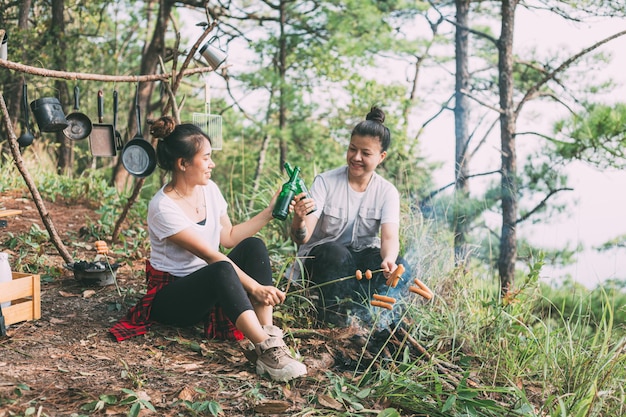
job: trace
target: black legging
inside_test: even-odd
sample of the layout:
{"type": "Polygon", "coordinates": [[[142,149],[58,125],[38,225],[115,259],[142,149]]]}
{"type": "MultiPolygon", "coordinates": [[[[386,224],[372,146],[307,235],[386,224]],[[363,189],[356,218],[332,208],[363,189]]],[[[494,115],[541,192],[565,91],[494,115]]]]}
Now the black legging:
{"type": "Polygon", "coordinates": [[[363,276],[362,280],[349,279],[319,287],[319,298],[318,306],[321,319],[340,325],[345,325],[349,315],[355,314],[365,321],[370,320],[368,301],[374,293],[386,294],[392,296],[401,297],[409,283],[410,271],[408,262],[399,255],[396,261],[396,265],[402,263],[406,271],[400,284],[395,289],[386,285],[386,280],[381,272],[374,273],[370,281],[365,278],[365,270],[379,270],[382,260],[379,248],[367,248],[361,251],[356,251],[343,245],[333,242],[317,245],[309,254],[310,258],[305,261],[305,266],[308,273],[308,278],[313,284],[319,284],[331,281],[344,277],[354,276],[357,269],[362,270],[363,276]]]}
{"type": "MultiPolygon", "coordinates": [[[[197,323],[206,318],[215,305],[219,305],[230,320],[235,323],[240,314],[248,310],[253,310],[253,306],[232,265],[226,261],[219,261],[206,266],[194,272],[187,276],[178,278],[158,292],[153,300],[150,319],[165,324],[180,326],[188,326],[197,323]]],[[[232,249],[228,256],[238,267],[262,285],[273,285],[271,267],[267,249],[263,241],[255,237],[251,237],[244,240],[232,249]]]]}

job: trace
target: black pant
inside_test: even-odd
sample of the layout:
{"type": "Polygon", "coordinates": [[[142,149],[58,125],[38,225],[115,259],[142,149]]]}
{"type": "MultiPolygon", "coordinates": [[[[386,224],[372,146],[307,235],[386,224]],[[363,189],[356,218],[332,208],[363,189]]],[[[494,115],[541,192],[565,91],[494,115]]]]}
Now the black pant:
{"type": "Polygon", "coordinates": [[[370,281],[365,278],[365,270],[373,271],[379,270],[382,260],[379,248],[368,248],[361,251],[357,251],[334,242],[329,242],[315,247],[310,253],[304,264],[312,285],[321,284],[344,277],[354,276],[357,269],[362,271],[364,277],[360,280],[353,278],[318,287],[319,299],[317,303],[318,310],[321,319],[341,326],[349,324],[351,316],[355,316],[367,323],[372,320],[371,309],[368,305],[373,293],[385,294],[396,297],[404,296],[402,289],[406,289],[409,284],[410,271],[408,263],[400,256],[396,259],[396,264],[402,263],[406,270],[401,281],[396,288],[387,286],[385,278],[381,272],[374,273],[370,281]]]}
{"type": "MultiPolygon", "coordinates": [[[[249,298],[242,285],[232,265],[226,261],[220,261],[208,265],[184,277],[180,277],[160,290],[156,295],[152,304],[151,319],[164,324],[183,326],[195,324],[206,318],[215,305],[219,305],[230,320],[235,323],[240,314],[253,308],[249,298]]],[[[262,285],[273,285],[271,267],[267,249],[263,241],[255,237],[251,237],[244,240],[232,249],[228,256],[242,270],[262,285]]]]}

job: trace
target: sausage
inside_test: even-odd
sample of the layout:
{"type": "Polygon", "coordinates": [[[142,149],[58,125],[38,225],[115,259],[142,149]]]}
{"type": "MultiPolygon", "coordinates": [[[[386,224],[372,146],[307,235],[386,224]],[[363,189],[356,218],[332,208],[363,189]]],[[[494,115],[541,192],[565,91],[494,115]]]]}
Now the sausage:
{"type": "Polygon", "coordinates": [[[377,307],[385,308],[389,310],[392,310],[393,306],[391,304],[381,301],[375,300],[371,300],[371,305],[377,307]]]}
{"type": "Polygon", "coordinates": [[[108,247],[106,242],[101,240],[95,242],[95,247],[98,254],[102,254],[104,255],[108,254],[108,247]]]}
{"type": "Polygon", "coordinates": [[[417,294],[423,297],[428,300],[432,299],[433,295],[431,292],[427,291],[415,286],[410,286],[409,289],[409,291],[417,294]]]}
{"type": "Polygon", "coordinates": [[[372,278],[372,274],[371,269],[370,271],[369,269],[365,271],[365,277],[368,281],[369,280],[372,278]]]}
{"type": "Polygon", "coordinates": [[[395,270],[390,274],[386,281],[386,285],[394,287],[396,286],[400,278],[405,271],[403,264],[399,264],[395,270]]]}
{"type": "Polygon", "coordinates": [[[361,280],[363,276],[362,275],[362,271],[357,269],[355,275],[355,276],[357,280],[361,280]]]}
{"type": "Polygon", "coordinates": [[[372,295],[374,299],[380,301],[388,303],[393,304],[396,302],[396,299],[392,297],[382,295],[380,294],[376,294],[376,293],[372,295]]]}
{"type": "Polygon", "coordinates": [[[414,281],[417,286],[422,289],[426,291],[430,292],[430,291],[426,285],[421,281],[417,278],[415,278],[414,281]]]}

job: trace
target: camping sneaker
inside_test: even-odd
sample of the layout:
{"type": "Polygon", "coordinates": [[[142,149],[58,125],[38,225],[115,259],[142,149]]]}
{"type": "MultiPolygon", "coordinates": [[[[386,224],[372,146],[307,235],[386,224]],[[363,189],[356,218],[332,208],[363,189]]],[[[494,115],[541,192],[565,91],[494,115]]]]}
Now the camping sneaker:
{"type": "Polygon", "coordinates": [[[279,327],[269,324],[271,325],[263,325],[261,326],[264,331],[271,337],[283,338],[283,332],[279,327]]]}
{"type": "MultiPolygon", "coordinates": [[[[258,357],[256,350],[253,344],[249,341],[247,341],[247,343],[244,347],[243,345],[244,355],[252,364],[256,364],[258,357]]],[[[274,337],[282,339],[283,337],[283,331],[279,327],[269,324],[271,325],[261,325],[262,329],[271,337],[274,337]]]]}
{"type": "Polygon", "coordinates": [[[278,337],[271,337],[256,345],[255,349],[258,356],[256,363],[257,374],[261,375],[268,373],[272,380],[281,381],[287,381],[305,375],[307,372],[306,366],[292,357],[291,356],[287,347],[282,339],[278,337]]]}

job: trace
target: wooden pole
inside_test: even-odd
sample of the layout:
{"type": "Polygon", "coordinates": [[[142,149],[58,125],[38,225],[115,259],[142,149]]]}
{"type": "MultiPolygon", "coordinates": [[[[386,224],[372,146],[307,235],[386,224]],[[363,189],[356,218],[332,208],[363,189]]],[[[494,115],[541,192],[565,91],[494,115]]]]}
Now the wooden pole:
{"type": "Polygon", "coordinates": [[[62,241],[56,230],[49,212],[48,212],[41,196],[39,193],[34,181],[25,165],[21,155],[16,135],[10,121],[10,116],[7,109],[3,94],[0,92],[0,109],[2,112],[2,120],[8,134],[8,140],[13,158],[32,196],[41,218],[49,234],[50,239],[66,263],[73,263],[72,257],[62,241]]]}

